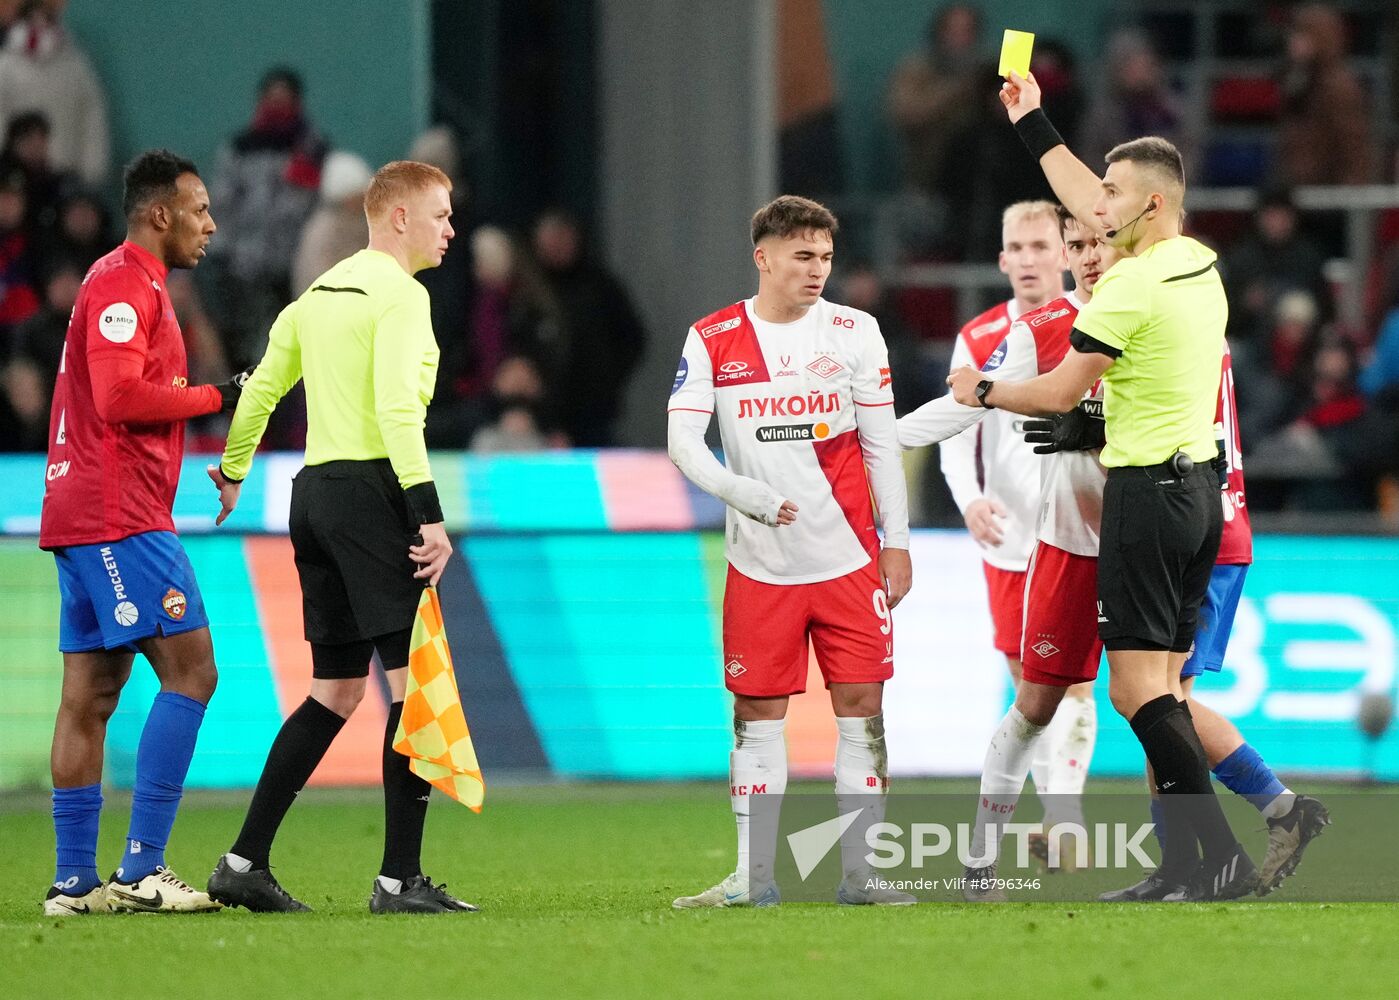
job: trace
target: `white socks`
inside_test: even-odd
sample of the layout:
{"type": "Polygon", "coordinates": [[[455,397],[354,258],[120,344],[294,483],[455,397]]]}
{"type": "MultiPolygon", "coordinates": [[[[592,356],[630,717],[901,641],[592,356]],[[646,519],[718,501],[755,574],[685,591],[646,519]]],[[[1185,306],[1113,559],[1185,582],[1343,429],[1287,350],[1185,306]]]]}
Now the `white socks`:
{"type": "Polygon", "coordinates": [[[883,822],[888,784],[887,753],[882,714],[863,718],[836,718],[838,737],[835,760],[835,785],[839,816],[860,808],[861,814],[840,836],[843,873],[847,876],[868,871],[871,866],[864,860],[869,851],[865,835],[872,825],[883,822]]]}
{"type": "Polygon", "coordinates": [[[224,859],[230,868],[237,873],[246,873],[251,870],[253,862],[230,852],[224,855],[224,859]]]}
{"type": "Polygon", "coordinates": [[[971,867],[982,867],[995,863],[999,848],[999,832],[1011,819],[1029,771],[1036,744],[1046,728],[1029,722],[1013,704],[998,727],[989,744],[983,767],[978,805],[969,857],[962,860],[971,867]],[[987,826],[994,827],[994,840],[988,844],[987,826]]]}
{"type": "Polygon", "coordinates": [[[735,747],[730,756],[730,784],[731,802],[737,825],[737,874],[750,879],[752,886],[771,882],[776,851],[777,821],[776,811],[764,812],[763,821],[755,832],[752,822],[751,798],[755,793],[779,796],[785,792],[788,772],[787,752],[784,737],[785,720],[742,721],[735,719],[735,747]]]}
{"type": "Polygon", "coordinates": [[[1045,832],[1055,823],[1066,822],[1083,825],[1082,796],[1096,741],[1097,725],[1096,702],[1091,698],[1079,698],[1070,696],[1063,699],[1043,738],[1039,742],[1041,748],[1047,747],[1049,752],[1049,777],[1047,790],[1040,792],[1045,806],[1045,832]]]}

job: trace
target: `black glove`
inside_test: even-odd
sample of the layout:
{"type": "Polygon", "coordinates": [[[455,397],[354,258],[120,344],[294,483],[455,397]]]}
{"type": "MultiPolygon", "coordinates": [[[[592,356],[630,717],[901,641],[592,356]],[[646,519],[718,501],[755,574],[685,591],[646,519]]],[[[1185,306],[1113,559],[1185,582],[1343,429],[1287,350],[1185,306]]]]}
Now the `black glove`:
{"type": "Polygon", "coordinates": [[[222,398],[221,412],[230,412],[235,409],[244,386],[255,370],[258,365],[254,364],[244,370],[232,376],[227,382],[216,385],[222,398]]]}
{"type": "Polygon", "coordinates": [[[1025,441],[1034,445],[1034,454],[1050,454],[1063,451],[1076,451],[1102,448],[1106,444],[1105,423],[1101,415],[1101,403],[1096,400],[1089,400],[1065,414],[1044,418],[1027,419],[1022,424],[1025,441]],[[1085,404],[1093,404],[1092,413],[1085,410],[1085,404]]]}

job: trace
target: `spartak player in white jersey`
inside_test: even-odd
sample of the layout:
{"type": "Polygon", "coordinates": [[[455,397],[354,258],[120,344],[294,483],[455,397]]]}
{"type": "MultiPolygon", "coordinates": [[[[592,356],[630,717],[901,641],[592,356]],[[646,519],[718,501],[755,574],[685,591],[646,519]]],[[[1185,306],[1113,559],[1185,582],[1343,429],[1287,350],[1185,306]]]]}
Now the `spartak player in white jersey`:
{"type": "MultiPolygon", "coordinates": [[[[1044,461],[1016,426],[1007,430],[1021,442],[1036,470],[1043,464],[1043,484],[1037,473],[1028,506],[1039,513],[1030,539],[1033,553],[1027,580],[1044,584],[1022,589],[1023,620],[1017,623],[1016,659],[1022,662],[1015,703],[990,744],[982,777],[983,807],[1007,809],[1006,816],[993,815],[993,821],[1008,821],[1034,753],[1046,829],[1058,822],[1082,823],[1081,796],[1096,737],[1096,711],[1091,690],[1102,648],[1096,637],[1095,593],[1098,517],[1105,475],[1094,451],[1060,451],[1044,461]],[[1060,651],[1042,632],[1076,619],[1087,619],[1072,635],[1091,639],[1095,646],[1060,651]],[[1008,775],[1002,756],[1006,746],[1025,750],[1022,768],[1018,755],[1008,775]],[[1054,712],[1067,693],[1072,711],[1054,712]],[[1075,570],[1086,574],[1086,591],[1075,590],[1085,583],[1072,577],[1075,570]],[[1006,790],[1015,781],[1014,797],[1006,790]]],[[[1103,244],[1060,207],[1054,210],[1076,290],[1022,315],[980,365],[993,378],[1026,379],[1053,369],[1067,353],[1073,322],[1102,273],[1116,260],[1116,250],[1103,244]]],[[[933,400],[898,421],[900,445],[908,449],[944,440],[996,415],[996,411],[964,406],[946,395],[933,400]]],[[[1101,385],[1090,390],[1083,407],[1101,407],[1101,385]]],[[[974,837],[973,855],[985,856],[983,840],[974,837]]]]}
{"type": "Polygon", "coordinates": [[[856,797],[866,814],[840,838],[845,875],[836,895],[841,903],[903,905],[915,899],[877,886],[865,861],[864,830],[881,819],[888,780],[881,689],[893,670],[892,610],[911,588],[907,496],[897,439],[887,350],[874,317],[820,298],[831,269],[836,219],[824,206],[803,198],[783,195],[759,210],[752,219],[753,259],[758,272],[758,294],[699,320],[688,332],[668,408],[669,454],[683,475],[728,505],[725,541],[729,566],[723,611],[724,681],[734,696],[735,746],[730,758],[731,801],[738,827],[738,861],[735,872],[704,893],[675,900],[675,908],[776,905],[781,899],[770,868],[776,851],[776,823],[752,823],[753,795],[781,796],[787,781],[787,757],[783,733],[788,699],[804,691],[810,643],[826,682],[839,729],[835,768],[837,795],[856,797]],[[716,459],[703,440],[712,415],[717,415],[727,468],[716,459]],[[884,523],[883,548],[875,531],[876,512],[884,523]]]}
{"type": "MultiPolygon", "coordinates": [[[[1007,412],[994,412],[978,425],[942,442],[939,458],[944,477],[974,539],[981,545],[996,649],[1005,655],[1012,678],[1018,685],[1025,572],[1034,546],[1034,531],[1040,487],[1040,461],[1015,427],[1021,418],[1007,412]]],[[[1026,201],[1009,205],[1003,215],[1003,247],[997,263],[1009,282],[1014,296],[973,319],[959,331],[951,359],[951,370],[967,365],[980,369],[1007,335],[1012,323],[1063,294],[1062,275],[1066,260],[1053,204],[1047,201],[1026,201]]]]}

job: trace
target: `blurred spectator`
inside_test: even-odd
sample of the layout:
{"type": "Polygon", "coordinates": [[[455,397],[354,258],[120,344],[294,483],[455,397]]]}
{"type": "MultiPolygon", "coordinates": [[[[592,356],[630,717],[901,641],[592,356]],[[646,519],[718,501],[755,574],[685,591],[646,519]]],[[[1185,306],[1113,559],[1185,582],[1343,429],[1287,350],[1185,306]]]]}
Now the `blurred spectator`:
{"type": "MultiPolygon", "coordinates": [[[[183,336],[191,383],[216,383],[225,380],[229,371],[244,369],[258,358],[248,358],[235,365],[228,363],[220,333],[204,308],[197,284],[188,270],[171,270],[166,276],[166,286],[183,336]]],[[[227,432],[229,416],[215,413],[192,419],[188,422],[186,446],[188,451],[221,452],[227,432]]],[[[275,436],[283,427],[291,404],[282,404],[275,411],[270,431],[275,436]]],[[[292,396],[296,404],[304,403],[299,385],[292,396]]],[[[304,414],[298,411],[294,416],[299,422],[304,414]]]]}
{"type": "Polygon", "coordinates": [[[1096,172],[1101,172],[1106,154],[1119,143],[1143,136],[1160,136],[1173,142],[1180,150],[1188,173],[1196,162],[1193,138],[1189,133],[1179,104],[1171,92],[1160,60],[1144,34],[1136,29],[1122,29],[1112,34],[1107,46],[1107,73],[1104,85],[1095,89],[1095,96],[1083,121],[1079,142],[1083,161],[1096,172]]]}
{"type": "Polygon", "coordinates": [[[876,271],[865,263],[859,262],[840,268],[837,293],[829,297],[852,308],[861,310],[874,316],[888,348],[891,370],[894,374],[893,387],[896,411],[900,416],[945,391],[944,385],[950,352],[933,361],[924,357],[916,340],[893,308],[882,281],[876,271]]]}
{"type": "MultiPolygon", "coordinates": [[[[415,276],[429,290],[434,330],[441,344],[467,337],[472,305],[473,269],[470,241],[464,237],[476,228],[471,212],[470,186],[463,175],[459,145],[454,132],[446,126],[438,125],[427,129],[416,138],[407,153],[407,158],[431,164],[444,171],[453,182],[451,197],[453,212],[452,224],[458,235],[438,267],[421,271],[415,276]]],[[[450,447],[463,447],[465,439],[450,447]]]]}
{"type": "Polygon", "coordinates": [[[1087,101],[1074,54],[1068,45],[1056,38],[1049,37],[1036,39],[1030,68],[1041,88],[1043,106],[1071,149],[1078,149],[1078,137],[1087,106],[1087,101]]]}
{"type": "Polygon", "coordinates": [[[517,361],[527,363],[532,379],[539,382],[539,391],[531,399],[538,422],[552,414],[540,372],[554,370],[561,328],[558,310],[527,263],[519,260],[514,244],[506,233],[496,227],[481,226],[469,238],[470,259],[473,263],[472,310],[469,322],[459,334],[438,337],[441,351],[437,392],[428,414],[427,437],[431,447],[458,448],[467,444],[479,428],[499,411],[490,398],[498,391],[497,380],[502,369],[510,369],[514,380],[519,380],[517,361]]]}
{"type": "Polygon", "coordinates": [[[29,0],[0,0],[0,43],[2,43],[7,32],[20,19],[29,0]]]}
{"type": "Polygon", "coordinates": [[[1299,228],[1299,216],[1288,189],[1274,189],[1260,194],[1251,232],[1223,255],[1221,269],[1230,301],[1228,335],[1236,350],[1249,350],[1249,342],[1258,340],[1267,333],[1275,305],[1284,293],[1295,290],[1307,292],[1320,309],[1323,321],[1329,317],[1329,290],[1323,276],[1324,254],[1299,228]]]}
{"type": "Polygon", "coordinates": [[[51,129],[51,162],[55,170],[75,173],[85,182],[95,186],[106,182],[109,165],[110,143],[105,97],[88,59],[61,24],[67,0],[31,0],[21,21],[12,26],[0,51],[0,124],[7,126],[16,115],[33,111],[42,112],[51,129]]]}
{"type": "Polygon", "coordinates": [[[231,354],[261,356],[272,320],[291,298],[291,261],[306,221],[315,206],[327,144],[305,117],[301,78],[291,69],[280,67],[269,70],[260,81],[251,124],[221,151],[210,192],[219,231],[210,244],[210,261],[218,275],[220,300],[217,316],[228,338],[231,354]]]}
{"type": "Polygon", "coordinates": [[[1375,476],[1391,458],[1377,453],[1376,447],[1384,428],[1373,418],[1355,384],[1355,356],[1350,344],[1335,337],[1322,340],[1301,379],[1305,387],[1296,418],[1257,444],[1251,459],[1255,471],[1269,469],[1268,480],[1283,479],[1281,507],[1298,510],[1360,510],[1372,508],[1375,476]]]}
{"type": "Polygon", "coordinates": [[[48,393],[52,387],[45,387],[37,370],[31,365],[23,363],[11,363],[0,369],[0,452],[45,452],[48,420],[48,393]]]}
{"type": "Polygon", "coordinates": [[[6,128],[4,146],[0,153],[0,173],[8,175],[18,172],[24,179],[28,204],[26,225],[32,236],[56,227],[62,190],[73,182],[52,168],[49,155],[50,129],[46,119],[40,112],[25,112],[13,117],[6,128]]]}
{"type": "Polygon", "coordinates": [[[42,282],[43,298],[41,307],[12,331],[6,361],[25,361],[36,367],[44,384],[51,389],[59,369],[69,320],[86,268],[73,261],[60,261],[54,263],[46,272],[42,282]]]}
{"type": "Polygon", "coordinates": [[[62,359],[68,322],[85,270],[72,262],[56,264],[45,277],[43,306],[13,331],[1,369],[4,401],[0,406],[0,434],[5,438],[0,450],[45,451],[53,388],[62,359]]]}
{"type": "Polygon", "coordinates": [[[239,359],[237,364],[230,364],[218,331],[205,309],[197,287],[189,271],[172,270],[167,274],[166,283],[171,302],[183,334],[191,382],[215,383],[226,379],[229,371],[242,369],[256,362],[257,358],[239,359]]]}
{"type": "Polygon", "coordinates": [[[558,402],[561,428],[575,447],[606,447],[615,444],[615,424],[629,380],[645,350],[645,332],[628,295],[617,280],[585,253],[580,225],[568,212],[550,211],[538,218],[533,233],[533,253],[547,291],[558,304],[562,325],[560,349],[554,369],[543,374],[551,396],[558,402]]]}
{"type": "Polygon", "coordinates": [[[64,189],[59,203],[56,228],[44,234],[38,250],[43,261],[70,260],[77,262],[85,269],[102,256],[114,249],[120,241],[111,228],[110,217],[105,204],[95,193],[80,186],[64,189]]]}
{"type": "Polygon", "coordinates": [[[1399,414],[1399,302],[1396,302],[1382,322],[1367,362],[1358,377],[1358,385],[1367,398],[1387,412],[1399,414]]]}
{"type": "Polygon", "coordinates": [[[1319,3],[1298,8],[1293,16],[1281,82],[1284,105],[1279,137],[1278,170],[1281,181],[1291,185],[1363,184],[1373,180],[1376,160],[1369,100],[1356,74],[1346,64],[1345,23],[1340,13],[1319,3]]]}
{"type": "Polygon", "coordinates": [[[943,171],[953,136],[967,126],[980,102],[976,89],[979,79],[980,13],[970,4],[954,4],[939,11],[929,22],[925,48],[907,58],[892,74],[887,100],[888,113],[901,142],[902,166],[906,185],[936,198],[942,194],[943,171]]]}
{"type": "Polygon", "coordinates": [[[492,397],[493,420],[475,432],[470,440],[470,451],[488,453],[540,451],[550,446],[550,441],[540,427],[539,413],[544,403],[545,385],[537,370],[530,361],[518,357],[507,360],[497,371],[493,380],[492,397]]]}
{"type": "Polygon", "coordinates": [[[1290,291],[1281,295],[1273,305],[1271,328],[1258,344],[1236,351],[1234,357],[1241,437],[1247,447],[1253,442],[1260,441],[1297,417],[1303,410],[1309,389],[1308,377],[1320,334],[1317,304],[1307,292],[1290,291]]]}
{"type": "Polygon", "coordinates": [[[24,179],[18,172],[0,177],[0,335],[7,339],[14,327],[39,311],[40,301],[35,287],[34,258],[32,243],[25,229],[26,201],[24,179]]]}
{"type": "Polygon", "coordinates": [[[805,0],[779,0],[776,16],[778,163],[779,186],[783,191],[813,197],[836,195],[844,189],[843,149],[838,126],[837,100],[823,5],[805,0]]]}
{"type": "Polygon", "coordinates": [[[944,244],[957,259],[979,262],[996,257],[1002,248],[1002,216],[1006,206],[1017,201],[1053,199],[1054,195],[1036,159],[1025,154],[1025,147],[1007,120],[1000,100],[996,61],[987,61],[982,67],[974,99],[974,116],[953,137],[944,171],[944,189],[949,203],[954,206],[952,225],[943,235],[944,244]]]}
{"type": "Polygon", "coordinates": [[[345,151],[333,151],[327,155],[322,169],[318,205],[305,226],[293,261],[292,294],[298,296],[312,285],[316,279],[333,265],[368,246],[368,230],[364,207],[364,195],[372,178],[372,170],[361,157],[345,151]]]}

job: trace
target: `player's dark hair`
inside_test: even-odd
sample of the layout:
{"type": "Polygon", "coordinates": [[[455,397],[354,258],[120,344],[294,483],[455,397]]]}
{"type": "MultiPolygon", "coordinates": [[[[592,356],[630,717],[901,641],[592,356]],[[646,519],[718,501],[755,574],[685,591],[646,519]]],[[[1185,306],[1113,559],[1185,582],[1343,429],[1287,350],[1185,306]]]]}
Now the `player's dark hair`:
{"type": "Polygon", "coordinates": [[[1177,147],[1165,138],[1149,136],[1118,144],[1106,154],[1105,161],[1109,164],[1125,161],[1156,169],[1164,174],[1183,189],[1185,185],[1185,174],[1182,157],[1177,147]]]}
{"type": "Polygon", "coordinates": [[[755,246],[765,237],[772,235],[785,239],[799,232],[824,231],[834,237],[838,229],[838,221],[832,212],[820,203],[799,196],[782,195],[765,205],[754,214],[751,221],[751,238],[755,246]]]}
{"type": "Polygon", "coordinates": [[[1066,231],[1068,224],[1082,225],[1077,218],[1063,205],[1056,205],[1055,210],[1055,214],[1058,221],[1061,237],[1066,238],[1066,231]]]}
{"type": "Polygon", "coordinates": [[[5,148],[8,152],[20,139],[34,133],[41,133],[46,136],[51,135],[51,125],[46,115],[38,111],[27,111],[16,115],[10,120],[5,132],[5,148]]]}
{"type": "Polygon", "coordinates": [[[128,165],[124,173],[123,213],[129,221],[153,201],[171,197],[175,194],[177,181],[180,176],[187,173],[198,176],[198,170],[193,162],[177,155],[167,149],[156,149],[142,153],[128,165]]]}
{"type": "Polygon", "coordinates": [[[300,75],[294,70],[286,66],[273,66],[266,71],[260,79],[257,90],[259,96],[265,94],[268,89],[275,85],[285,86],[298,100],[303,96],[303,85],[300,75]]]}

